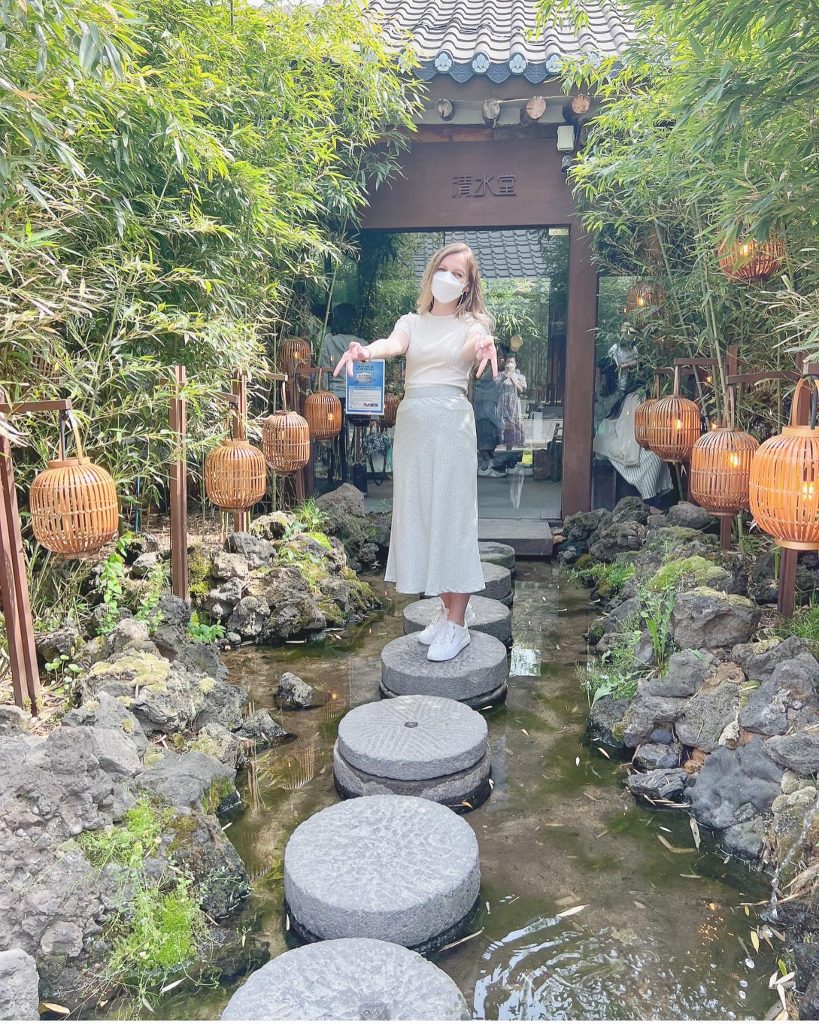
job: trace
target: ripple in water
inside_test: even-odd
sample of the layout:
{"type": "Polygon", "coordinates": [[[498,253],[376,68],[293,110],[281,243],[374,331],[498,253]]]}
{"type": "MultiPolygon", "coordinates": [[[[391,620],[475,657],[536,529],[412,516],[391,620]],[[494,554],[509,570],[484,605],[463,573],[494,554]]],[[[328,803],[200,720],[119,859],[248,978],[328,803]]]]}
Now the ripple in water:
{"type": "Polygon", "coordinates": [[[625,1019],[737,1019],[733,1008],[739,999],[740,979],[722,976],[716,963],[708,964],[708,977],[697,977],[697,969],[675,957],[665,959],[635,933],[611,927],[584,933],[553,917],[540,918],[492,943],[482,957],[482,972],[475,986],[474,1013],[478,1019],[518,1020],[625,1019]]]}

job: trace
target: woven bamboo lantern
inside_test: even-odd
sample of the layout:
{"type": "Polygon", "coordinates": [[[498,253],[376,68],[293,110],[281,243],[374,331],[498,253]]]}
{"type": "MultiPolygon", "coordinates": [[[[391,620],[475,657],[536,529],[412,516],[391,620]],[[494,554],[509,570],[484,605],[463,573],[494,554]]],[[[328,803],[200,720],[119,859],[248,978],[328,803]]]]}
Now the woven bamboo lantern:
{"type": "Polygon", "coordinates": [[[318,373],[318,389],[306,397],[304,404],[304,417],[308,424],[311,438],[316,441],[333,439],[340,433],[342,424],[342,407],[339,398],[331,392],[326,390],[321,390],[321,378],[325,370],[321,369],[318,373]]]}
{"type": "Polygon", "coordinates": [[[384,412],[382,421],[384,427],[389,428],[395,426],[398,408],[403,397],[389,392],[385,397],[384,412]]]}
{"type": "Polygon", "coordinates": [[[724,274],[733,281],[750,284],[765,281],[780,269],[785,255],[785,247],[782,239],[774,238],[763,243],[752,239],[739,240],[729,246],[721,245],[718,252],[720,266],[724,274]]]}
{"type": "Polygon", "coordinates": [[[243,426],[237,431],[240,435],[225,440],[207,455],[204,467],[205,488],[208,499],[219,508],[234,511],[246,511],[263,498],[266,490],[267,465],[263,453],[245,439],[243,426]]]}
{"type": "Polygon", "coordinates": [[[60,458],[48,462],[48,468],[39,474],[32,484],[29,499],[33,532],[37,541],[48,550],[61,555],[80,556],[95,553],[116,536],[118,528],[119,508],[114,482],[110,474],[84,456],[77,426],[72,422],[77,454],[74,458],[66,457],[64,426],[65,420],[61,420],[60,433],[60,458]]]}
{"type": "Polygon", "coordinates": [[[302,380],[306,380],[309,375],[308,371],[312,360],[311,346],[305,338],[287,338],[281,344],[279,354],[279,362],[282,370],[290,376],[296,376],[302,380]]]}
{"type": "Polygon", "coordinates": [[[718,515],[734,516],[749,506],[749,479],[754,454],[759,447],[759,442],[748,433],[725,425],[705,433],[694,444],[691,453],[690,493],[693,498],[700,506],[718,515]]]}
{"type": "Polygon", "coordinates": [[[694,444],[701,433],[701,416],[699,407],[694,402],[679,395],[679,367],[675,367],[673,394],[659,399],[651,405],[647,413],[647,423],[645,432],[647,447],[665,461],[672,462],[687,462],[694,444]]]}
{"type": "Polygon", "coordinates": [[[819,430],[816,426],[817,397],[819,393],[819,381],[802,377],[793,396],[790,425],[783,428],[782,433],[767,440],[760,446],[753,459],[750,476],[750,509],[758,526],[774,538],[780,546],[800,550],[819,550],[819,430]],[[807,383],[813,387],[810,421],[807,426],[797,424],[799,392],[807,383]]]}
{"type": "Polygon", "coordinates": [[[286,404],[286,386],[282,385],[283,408],[265,419],[263,423],[263,445],[264,455],[268,465],[277,473],[284,474],[296,473],[307,465],[310,457],[310,430],[307,420],[296,412],[288,411],[286,404]]]}
{"type": "Polygon", "coordinates": [[[634,414],[634,425],[635,439],[640,447],[646,449],[649,447],[648,442],[648,416],[650,408],[659,400],[656,398],[648,398],[635,409],[634,414]]]}
{"type": "Polygon", "coordinates": [[[638,281],[627,291],[625,303],[625,312],[635,314],[638,319],[647,316],[649,312],[662,306],[664,299],[663,289],[657,284],[649,281],[638,281]]]}

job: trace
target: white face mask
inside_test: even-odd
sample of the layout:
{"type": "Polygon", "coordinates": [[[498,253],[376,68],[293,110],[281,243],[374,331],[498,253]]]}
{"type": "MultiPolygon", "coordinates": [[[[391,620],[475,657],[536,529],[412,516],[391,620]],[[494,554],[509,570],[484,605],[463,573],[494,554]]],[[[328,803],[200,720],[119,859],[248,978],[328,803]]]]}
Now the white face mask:
{"type": "Polygon", "coordinates": [[[450,303],[459,297],[463,292],[465,288],[464,283],[459,280],[449,271],[437,271],[433,277],[431,285],[431,290],[435,299],[443,303],[450,303]]]}

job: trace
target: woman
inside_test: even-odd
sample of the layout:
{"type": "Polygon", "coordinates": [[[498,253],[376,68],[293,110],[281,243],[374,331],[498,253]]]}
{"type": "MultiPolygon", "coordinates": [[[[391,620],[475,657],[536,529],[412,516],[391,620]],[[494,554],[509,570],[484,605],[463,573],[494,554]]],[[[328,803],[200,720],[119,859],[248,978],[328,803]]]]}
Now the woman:
{"type": "Polygon", "coordinates": [[[470,594],[484,589],[477,532],[477,441],[474,415],[467,394],[469,375],[476,362],[480,377],[488,363],[497,377],[497,357],[474,253],[463,243],[451,243],[434,254],[424,271],[416,313],[401,316],[389,337],[364,346],[352,341],[335,370],[336,375],[345,366],[351,375],[353,361],[406,356],[405,396],[398,409],[393,449],[394,487],[392,532],[385,579],[401,593],[440,595],[443,606],[433,622],[418,635],[432,661],[450,661],[471,642],[465,619],[470,594]]]}

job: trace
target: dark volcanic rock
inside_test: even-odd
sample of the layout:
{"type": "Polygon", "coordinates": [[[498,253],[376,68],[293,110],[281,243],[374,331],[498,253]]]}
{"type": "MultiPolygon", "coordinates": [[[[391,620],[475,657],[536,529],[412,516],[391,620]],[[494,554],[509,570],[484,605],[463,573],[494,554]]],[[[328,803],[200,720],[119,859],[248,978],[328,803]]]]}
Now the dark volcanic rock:
{"type": "Polygon", "coordinates": [[[240,738],[254,741],[258,750],[262,750],[277,743],[282,742],[290,738],[290,734],[277,722],[273,719],[268,711],[264,709],[259,709],[245,719],[237,733],[240,738]]]}
{"type": "Polygon", "coordinates": [[[689,701],[683,713],[677,721],[675,728],[678,739],[685,745],[710,752],[717,748],[719,739],[725,727],[736,719],[739,708],[739,688],[736,684],[726,683],[709,692],[703,691],[689,701]]]}
{"type": "Polygon", "coordinates": [[[759,623],[760,611],[750,599],[718,592],[706,587],[678,593],[672,615],[672,627],[675,642],[682,648],[724,648],[747,642],[759,623]]]}
{"type": "Polygon", "coordinates": [[[646,688],[652,695],[662,697],[690,697],[701,687],[716,663],[716,659],[708,651],[685,650],[671,654],[664,674],[660,677],[649,677],[646,681],[646,688]]]}
{"type": "Polygon", "coordinates": [[[688,776],[683,768],[662,768],[643,773],[634,773],[628,776],[626,783],[629,789],[634,795],[652,800],[676,800],[682,795],[688,776]]]}
{"type": "Polygon", "coordinates": [[[325,695],[311,686],[293,673],[284,672],[274,695],[275,702],[281,707],[290,710],[299,710],[317,706],[323,702],[325,695]]]}
{"type": "Polygon", "coordinates": [[[683,749],[681,743],[656,743],[648,742],[637,748],[633,760],[637,766],[647,771],[652,771],[656,769],[663,769],[676,768],[680,766],[683,758],[683,749]]]}
{"type": "Polygon", "coordinates": [[[616,749],[624,748],[621,725],[624,716],[629,706],[629,700],[605,696],[598,699],[594,704],[590,712],[587,725],[587,733],[591,739],[616,749]]]}
{"type": "Polygon", "coordinates": [[[736,748],[720,747],[707,757],[700,771],[688,789],[688,798],[696,819],[710,828],[723,830],[743,820],[748,820],[756,814],[765,814],[780,791],[783,769],[774,763],[766,751],[762,739],[753,739],[747,744],[736,748]]]}

